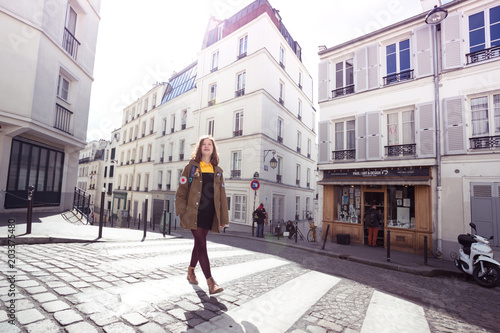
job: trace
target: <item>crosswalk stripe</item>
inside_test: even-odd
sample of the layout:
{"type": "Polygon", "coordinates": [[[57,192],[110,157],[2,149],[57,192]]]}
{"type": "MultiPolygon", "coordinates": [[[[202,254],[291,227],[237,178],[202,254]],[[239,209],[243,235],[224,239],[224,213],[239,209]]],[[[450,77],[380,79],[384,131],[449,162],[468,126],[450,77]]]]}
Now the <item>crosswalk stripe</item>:
{"type": "Polygon", "coordinates": [[[258,297],[253,299],[239,307],[232,309],[220,316],[216,317],[205,323],[199,325],[188,332],[254,332],[281,333],[286,331],[298,320],[303,316],[303,314],[341,280],[338,278],[314,271],[311,271],[295,278],[276,288],[258,297]]]}
{"type": "Polygon", "coordinates": [[[394,332],[417,333],[421,333],[430,332],[423,308],[417,305],[390,295],[375,291],[372,297],[362,328],[361,333],[370,333],[375,332],[390,333],[394,332]]]}

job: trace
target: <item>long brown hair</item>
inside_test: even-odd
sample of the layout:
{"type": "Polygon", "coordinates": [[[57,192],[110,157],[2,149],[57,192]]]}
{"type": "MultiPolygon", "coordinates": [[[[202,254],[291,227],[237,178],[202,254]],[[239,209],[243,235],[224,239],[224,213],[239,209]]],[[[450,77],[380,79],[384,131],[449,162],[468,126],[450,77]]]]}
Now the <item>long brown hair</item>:
{"type": "Polygon", "coordinates": [[[198,142],[191,156],[191,158],[197,162],[198,163],[200,163],[202,159],[202,154],[201,150],[203,141],[206,139],[210,139],[212,142],[213,147],[213,151],[211,157],[210,162],[213,166],[217,166],[219,162],[219,158],[215,141],[212,136],[202,136],[198,142]]]}

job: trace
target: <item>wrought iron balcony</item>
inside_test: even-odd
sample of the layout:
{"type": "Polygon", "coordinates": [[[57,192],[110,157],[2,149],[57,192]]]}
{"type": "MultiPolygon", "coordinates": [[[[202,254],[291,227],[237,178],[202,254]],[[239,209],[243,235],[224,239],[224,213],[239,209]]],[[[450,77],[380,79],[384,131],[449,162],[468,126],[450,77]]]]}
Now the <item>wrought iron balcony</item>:
{"type": "Polygon", "coordinates": [[[496,135],[498,136],[491,136],[481,137],[471,138],[469,139],[470,143],[470,148],[473,149],[483,149],[500,148],[500,135],[496,135]]]}
{"type": "Polygon", "coordinates": [[[65,28],[63,36],[63,48],[70,54],[72,58],[76,60],[78,50],[78,46],[81,45],[79,41],[75,38],[67,28],[65,28]]]}
{"type": "Polygon", "coordinates": [[[351,149],[353,150],[344,150],[332,151],[332,158],[334,161],[343,160],[354,160],[355,158],[355,149],[351,149]]]}
{"type": "Polygon", "coordinates": [[[277,174],[276,177],[277,184],[278,183],[282,183],[282,175],[277,174]]]}
{"type": "Polygon", "coordinates": [[[69,134],[71,135],[70,130],[71,119],[73,112],[56,103],[56,111],[55,122],[54,127],[60,130],[69,134]]]}
{"type": "Polygon", "coordinates": [[[241,176],[241,170],[231,170],[231,178],[240,178],[241,176]]]}
{"type": "Polygon", "coordinates": [[[414,79],[413,75],[414,71],[412,70],[408,70],[399,73],[391,74],[383,78],[384,80],[384,85],[388,85],[399,82],[414,79]]]}
{"type": "Polygon", "coordinates": [[[500,45],[489,48],[467,54],[466,53],[467,63],[468,64],[470,64],[487,60],[500,57],[500,45]]]}
{"type": "Polygon", "coordinates": [[[233,131],[233,137],[242,136],[242,130],[235,130],[237,131],[233,131]]]}
{"type": "Polygon", "coordinates": [[[386,156],[391,157],[413,156],[417,155],[416,154],[416,144],[407,144],[403,145],[397,145],[385,146],[386,154],[386,156]]]}
{"type": "Polygon", "coordinates": [[[235,92],[235,97],[239,97],[244,95],[245,94],[245,90],[244,88],[236,91],[235,92]]]}
{"type": "Polygon", "coordinates": [[[347,95],[352,94],[355,92],[355,87],[354,85],[350,85],[348,86],[347,86],[333,90],[332,91],[333,98],[340,97],[338,96],[343,96],[347,95]]]}

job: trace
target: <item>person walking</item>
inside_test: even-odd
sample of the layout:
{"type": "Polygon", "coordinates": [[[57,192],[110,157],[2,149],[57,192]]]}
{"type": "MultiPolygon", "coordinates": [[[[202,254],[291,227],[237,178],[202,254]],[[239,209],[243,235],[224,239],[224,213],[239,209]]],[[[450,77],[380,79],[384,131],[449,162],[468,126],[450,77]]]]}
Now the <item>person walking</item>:
{"type": "Polygon", "coordinates": [[[257,218],[257,237],[264,237],[264,225],[266,217],[266,211],[263,205],[263,203],[262,202],[256,210],[257,218]]]}
{"type": "Polygon", "coordinates": [[[176,214],[180,216],[180,226],[191,231],[194,238],[194,245],[188,270],[187,279],[191,284],[199,284],[194,271],[198,261],[206,279],[210,294],[215,294],[224,290],[215,281],[211,274],[210,263],[208,256],[206,239],[209,231],[219,233],[228,223],[228,206],[222,169],[218,166],[219,162],[219,157],[214,139],[208,135],[199,140],[192,154],[191,159],[182,172],[175,198],[176,214]]]}
{"type": "Polygon", "coordinates": [[[368,229],[368,245],[372,247],[376,247],[377,245],[376,243],[378,234],[378,230],[381,222],[383,218],[381,213],[377,210],[376,205],[377,204],[372,204],[371,208],[369,210],[367,215],[366,216],[365,222],[367,223],[368,229]]]}

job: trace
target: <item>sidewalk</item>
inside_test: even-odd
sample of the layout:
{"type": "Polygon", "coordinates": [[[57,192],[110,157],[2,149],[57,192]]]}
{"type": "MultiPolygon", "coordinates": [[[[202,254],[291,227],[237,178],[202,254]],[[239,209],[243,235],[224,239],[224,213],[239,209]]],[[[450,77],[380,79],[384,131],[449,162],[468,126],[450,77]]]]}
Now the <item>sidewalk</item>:
{"type": "MultiPolygon", "coordinates": [[[[170,235],[163,236],[161,232],[148,230],[145,239],[143,230],[119,228],[103,227],[102,238],[98,238],[99,227],[97,221],[92,225],[82,224],[70,211],[61,214],[47,213],[34,214],[33,219],[31,234],[26,234],[26,214],[0,214],[0,245],[6,246],[9,242],[8,233],[9,235],[8,219],[12,218],[16,221],[14,232],[16,245],[25,244],[34,244],[76,242],[143,241],[181,237],[188,232],[179,227],[170,235]]],[[[453,262],[435,258],[428,256],[426,265],[424,256],[415,254],[391,250],[389,262],[387,258],[387,250],[381,247],[375,248],[357,244],[341,245],[328,239],[323,247],[323,240],[313,242],[291,239],[287,237],[278,237],[267,234],[265,238],[252,237],[251,233],[232,231],[228,229],[220,236],[229,237],[237,237],[251,239],[257,242],[272,242],[281,246],[292,247],[313,253],[398,271],[427,276],[464,276],[455,266],[453,262]]]]}

